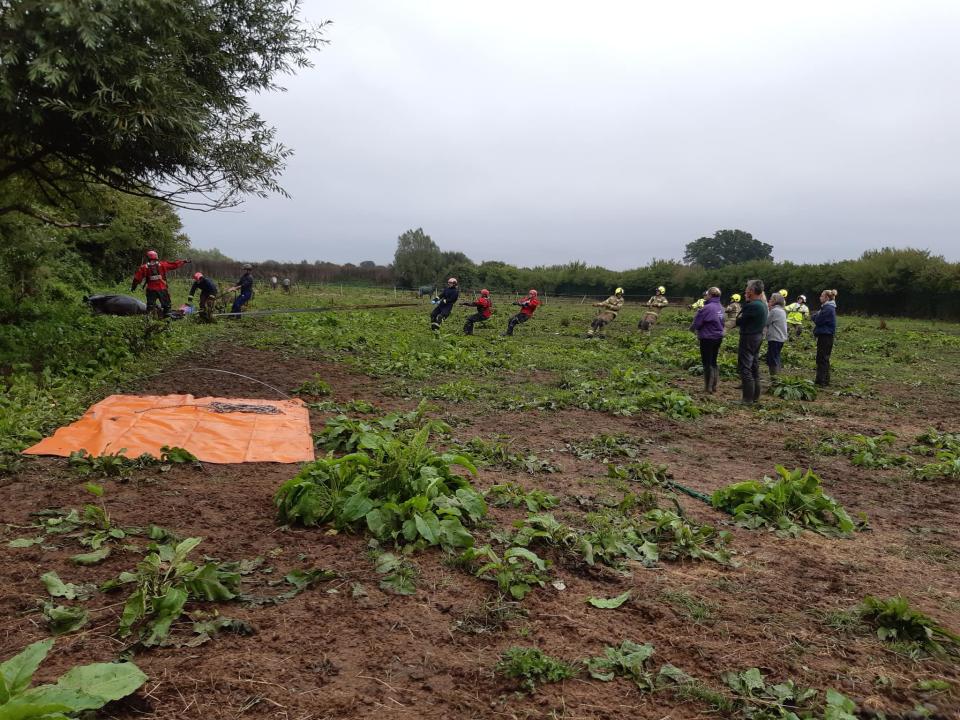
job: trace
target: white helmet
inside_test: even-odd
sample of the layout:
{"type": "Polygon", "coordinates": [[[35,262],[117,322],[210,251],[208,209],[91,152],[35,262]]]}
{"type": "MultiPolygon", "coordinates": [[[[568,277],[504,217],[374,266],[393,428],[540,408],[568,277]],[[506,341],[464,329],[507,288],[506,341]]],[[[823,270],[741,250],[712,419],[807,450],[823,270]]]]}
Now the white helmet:
{"type": "Polygon", "coordinates": [[[448,278],[447,283],[450,284],[456,285],[458,282],[456,278],[454,277],[450,277],[452,278],[448,278]]]}

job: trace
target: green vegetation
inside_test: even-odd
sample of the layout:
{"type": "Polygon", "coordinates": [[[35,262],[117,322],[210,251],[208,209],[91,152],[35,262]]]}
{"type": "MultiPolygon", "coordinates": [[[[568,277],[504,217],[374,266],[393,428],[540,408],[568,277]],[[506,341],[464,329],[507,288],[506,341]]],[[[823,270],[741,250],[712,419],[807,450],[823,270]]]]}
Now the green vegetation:
{"type": "Polygon", "coordinates": [[[520,546],[511,546],[504,551],[502,558],[495,553],[488,544],[479,548],[468,548],[459,559],[460,563],[471,569],[477,577],[495,582],[500,592],[508,595],[517,600],[521,600],[536,587],[544,587],[549,577],[547,571],[549,563],[527,548],[520,546]]]}
{"type": "Polygon", "coordinates": [[[125,602],[118,633],[122,639],[134,634],[138,642],[146,647],[158,645],[168,636],[171,624],[181,616],[188,600],[222,601],[235,599],[239,591],[240,574],[213,561],[198,565],[188,559],[188,555],[200,544],[202,538],[188,538],[174,545],[170,544],[152,545],[150,551],[138,565],[134,572],[124,572],[115,580],[104,584],[103,590],[112,590],[131,584],[133,589],[125,602]]]}
{"type": "Polygon", "coordinates": [[[521,486],[515,483],[506,483],[493,486],[483,494],[491,504],[498,507],[518,507],[525,506],[527,510],[534,513],[553,508],[559,504],[559,499],[555,496],[544,492],[538,489],[527,491],[521,486]]]}
{"type": "Polygon", "coordinates": [[[533,693],[538,686],[547,683],[553,683],[575,677],[578,671],[575,665],[550,656],[533,647],[512,647],[503,653],[495,669],[498,674],[517,682],[520,688],[533,693]]]}
{"type": "Polygon", "coordinates": [[[649,644],[640,645],[628,640],[624,640],[619,647],[608,647],[604,649],[604,655],[587,659],[585,665],[591,677],[603,681],[610,681],[619,675],[633,681],[640,690],[650,690],[654,688],[655,678],[647,664],[654,652],[654,647],[649,644]]]}
{"type": "Polygon", "coordinates": [[[0,663],[0,718],[7,720],[66,720],[67,716],[97,710],[109,703],[130,695],[143,685],[148,677],[134,664],[129,662],[115,663],[98,663],[70,668],[52,685],[31,686],[33,676],[53,645],[53,640],[44,640],[32,644],[13,657],[0,663]]]}
{"type": "Polygon", "coordinates": [[[817,388],[811,380],[805,378],[793,377],[787,377],[779,374],[775,379],[771,389],[772,394],[777,397],[786,400],[793,400],[812,401],[817,399],[817,388]]]}
{"type": "Polygon", "coordinates": [[[509,444],[499,441],[488,442],[478,437],[473,438],[463,445],[464,451],[484,465],[497,467],[507,470],[521,471],[529,474],[548,473],[558,472],[558,468],[547,461],[540,458],[535,453],[515,453],[511,451],[509,444]]]}
{"type": "Polygon", "coordinates": [[[430,427],[425,427],[409,436],[376,435],[376,446],[339,458],[323,458],[304,466],[296,476],[282,484],[275,496],[279,522],[286,524],[318,525],[331,522],[339,529],[364,529],[378,540],[418,546],[440,545],[446,549],[465,548],[473,545],[473,537],[465,526],[476,525],[486,514],[486,503],[468,480],[452,471],[456,465],[476,474],[472,460],[464,455],[439,454],[428,446],[430,427]]]}
{"type": "Polygon", "coordinates": [[[937,621],[912,607],[904,597],[899,595],[884,599],[868,596],[858,608],[862,620],[876,629],[877,636],[882,640],[907,644],[934,654],[942,655],[949,651],[956,654],[960,651],[960,636],[943,627],[937,621]]]}
{"type": "Polygon", "coordinates": [[[856,526],[843,507],[823,492],[819,477],[810,470],[796,469],[790,472],[782,466],[776,466],[777,479],[766,477],[759,481],[753,480],[732,484],[715,492],[712,497],[713,506],[731,513],[738,525],[752,529],[768,527],[782,535],[799,535],[804,528],[829,537],[849,537],[854,531],[856,526]]]}

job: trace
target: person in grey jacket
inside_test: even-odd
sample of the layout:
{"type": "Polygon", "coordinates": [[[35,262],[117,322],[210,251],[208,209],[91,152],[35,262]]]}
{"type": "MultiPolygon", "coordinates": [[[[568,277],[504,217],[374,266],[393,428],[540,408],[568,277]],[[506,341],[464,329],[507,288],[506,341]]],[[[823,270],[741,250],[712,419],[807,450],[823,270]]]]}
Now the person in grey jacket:
{"type": "Polygon", "coordinates": [[[788,340],[787,319],[785,305],[785,300],[780,293],[773,293],[770,298],[768,315],[766,323],[767,351],[766,360],[772,380],[778,374],[782,368],[781,354],[784,343],[788,340]]]}

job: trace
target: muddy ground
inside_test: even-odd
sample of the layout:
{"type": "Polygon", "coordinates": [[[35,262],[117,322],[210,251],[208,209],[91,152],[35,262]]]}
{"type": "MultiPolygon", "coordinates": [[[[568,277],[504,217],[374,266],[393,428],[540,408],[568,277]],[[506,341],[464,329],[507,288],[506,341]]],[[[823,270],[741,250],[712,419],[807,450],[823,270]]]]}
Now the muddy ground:
{"type": "MultiPolygon", "coordinates": [[[[453,422],[458,440],[507,432],[561,472],[531,475],[482,469],[476,483],[481,489],[509,480],[569,499],[611,492],[603,461],[578,459],[564,448],[598,433],[627,433],[641,444],[644,459],[668,464],[677,481],[703,492],[773,472],[773,465],[811,466],[851,514],[866,513],[870,528],[845,541],[805,533],[795,540],[733,527],[726,516],[685,495],[678,500],[690,517],[732,530],[737,567],[707,562],[664,563],[653,569],[633,567],[630,574],[557,565],[555,575],[566,588],[534,591],[502,625],[496,627],[492,586],[449,564],[437,550],[415,556],[420,572],[415,596],[396,596],[380,590],[365,538],[318,529],[287,529],[276,526],[272,493],[297,467],[277,464],[178,466],[137,470],[121,480],[107,480],[104,501],[115,525],[161,525],[183,536],[203,536],[202,554],[223,560],[263,557],[274,572],[248,577],[255,590],[292,569],[314,566],[334,570],[338,576],[276,607],[220,603],[220,614],[247,621],[255,630],[253,637],[222,635],[199,647],[155,648],[134,656],[150,679],[139,694],[110,708],[105,716],[120,718],[507,718],[716,718],[709,704],[666,692],[642,693],[624,679],[604,683],[581,676],[525,696],[492,672],[500,653],[512,645],[533,645],[568,660],[598,654],[625,639],[655,644],[657,665],[667,661],[719,689],[721,672],[759,666],[772,681],[792,678],[802,685],[842,690],[864,708],[902,717],[921,701],[939,717],[960,717],[959,670],[948,660],[912,659],[890,649],[868,631],[831,628],[828,613],[850,609],[866,595],[903,595],[950,628],[960,630],[960,506],[956,484],[915,481],[904,470],[863,470],[846,459],[784,449],[787,440],[813,440],[831,432],[892,430],[907,438],[943,419],[956,428],[957,404],[933,394],[920,404],[910,388],[890,387],[885,394],[902,398],[905,409],[895,415],[878,410],[871,400],[824,396],[818,402],[825,413],[784,424],[738,408],[692,422],[676,422],[655,415],[621,418],[586,411],[498,412],[468,404],[439,404],[439,415],[453,422]],[[634,598],[617,611],[587,606],[587,596],[610,597],[630,589],[634,598]],[[923,693],[915,685],[931,678],[953,682],[952,692],[923,693]]],[[[90,500],[81,480],[62,458],[29,459],[19,475],[0,479],[0,510],[5,528],[0,582],[0,658],[48,635],[38,608],[47,597],[39,575],[54,569],[67,582],[101,582],[135,565],[139,555],[116,553],[101,565],[80,568],[67,560],[77,547],[10,549],[5,541],[30,535],[31,513],[43,508],[77,507],[90,500]]],[[[380,393],[381,383],[339,365],[222,343],[177,361],[176,368],[205,367],[243,373],[287,391],[318,374],[330,384],[336,401],[364,399],[385,410],[415,407],[416,401],[380,393]]],[[[126,648],[115,635],[122,597],[98,594],[86,606],[96,609],[86,630],[61,637],[37,678],[50,681],[74,664],[111,659],[126,648]]],[[[163,375],[138,383],[134,391],[274,399],[276,392],[234,375],[196,371],[163,375]]],[[[508,524],[519,512],[491,508],[494,524],[508,524]]],[[[316,431],[330,414],[314,411],[311,420],[316,431]]],[[[721,392],[732,401],[736,392],[728,382],[721,392]]]]}

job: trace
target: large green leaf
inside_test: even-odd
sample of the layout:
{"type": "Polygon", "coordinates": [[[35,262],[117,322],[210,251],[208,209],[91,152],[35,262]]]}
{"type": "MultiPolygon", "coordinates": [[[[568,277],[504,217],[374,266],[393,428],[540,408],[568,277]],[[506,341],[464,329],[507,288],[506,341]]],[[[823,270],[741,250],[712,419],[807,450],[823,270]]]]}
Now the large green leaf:
{"type": "Polygon", "coordinates": [[[605,598],[593,597],[588,598],[589,604],[596,608],[609,609],[616,609],[623,605],[626,601],[630,599],[631,593],[629,590],[620,595],[609,599],[605,598]]]}
{"type": "Polygon", "coordinates": [[[52,638],[33,643],[15,656],[0,664],[0,704],[24,691],[29,685],[31,680],[39,665],[47,655],[53,644],[52,638]]]}
{"type": "Polygon", "coordinates": [[[230,589],[238,587],[241,576],[237,573],[230,573],[222,571],[217,563],[209,562],[185,580],[184,584],[190,596],[197,599],[212,601],[223,601],[233,599],[237,595],[230,589]]]}
{"type": "Polygon", "coordinates": [[[429,512],[422,515],[418,514],[414,518],[418,532],[429,544],[434,545],[438,544],[440,540],[440,521],[434,513],[429,512]]]}
{"type": "Polygon", "coordinates": [[[73,668],[59,678],[56,686],[65,689],[71,689],[102,700],[100,707],[107,702],[118,700],[134,692],[146,681],[147,677],[135,664],[128,662],[120,663],[97,663],[73,668]]]}
{"type": "Polygon", "coordinates": [[[109,545],[102,545],[100,549],[89,553],[85,553],[72,556],[71,560],[75,563],[82,565],[93,565],[103,561],[109,557],[111,553],[111,549],[109,545]]]}
{"type": "Polygon", "coordinates": [[[86,610],[81,607],[56,606],[49,603],[44,606],[43,613],[47,620],[52,632],[56,635],[72,632],[84,626],[88,622],[89,616],[86,610]]]}
{"type": "Polygon", "coordinates": [[[146,638],[142,641],[145,646],[152,646],[158,644],[167,637],[171,624],[180,617],[188,597],[187,591],[175,587],[170,587],[164,596],[153,600],[153,619],[149,626],[149,632],[146,638]]]}

